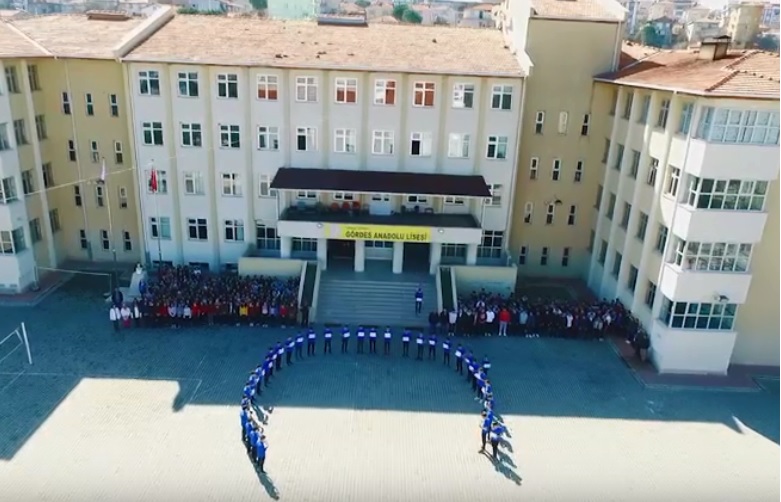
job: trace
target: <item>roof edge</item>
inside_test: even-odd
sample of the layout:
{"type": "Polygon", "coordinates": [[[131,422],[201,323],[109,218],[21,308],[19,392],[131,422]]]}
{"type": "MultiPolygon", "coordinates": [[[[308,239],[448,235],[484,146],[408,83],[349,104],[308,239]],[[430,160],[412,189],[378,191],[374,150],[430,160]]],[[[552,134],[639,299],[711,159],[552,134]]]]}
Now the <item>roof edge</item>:
{"type": "Polygon", "coordinates": [[[55,57],[55,54],[54,54],[44,46],[29,36],[23,31],[15,26],[10,20],[4,20],[5,25],[11,30],[18,35],[43,52],[45,55],[40,55],[35,57],[55,57]]]}
{"type": "Polygon", "coordinates": [[[772,96],[767,95],[728,93],[717,93],[706,91],[699,91],[682,88],[630,82],[620,82],[604,77],[593,77],[594,81],[608,84],[621,85],[646,89],[673,92],[702,97],[707,98],[730,99],[742,99],[758,101],[774,101],[778,102],[780,99],[778,95],[773,94],[772,96]]]}
{"type": "Polygon", "coordinates": [[[111,49],[114,58],[118,60],[130,52],[159,30],[163,26],[175,17],[173,6],[165,5],[158,5],[152,13],[138,26],[133,29],[122,38],[119,43],[111,49]]]}

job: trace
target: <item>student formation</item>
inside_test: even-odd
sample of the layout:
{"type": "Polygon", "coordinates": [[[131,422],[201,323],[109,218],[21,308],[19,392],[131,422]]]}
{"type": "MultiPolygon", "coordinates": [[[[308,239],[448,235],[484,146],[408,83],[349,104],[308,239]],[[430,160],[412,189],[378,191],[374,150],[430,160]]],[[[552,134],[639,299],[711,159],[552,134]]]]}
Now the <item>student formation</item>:
{"type": "MultiPolygon", "coordinates": [[[[240,414],[242,430],[242,439],[251,458],[261,473],[265,473],[264,467],[268,445],[263,426],[267,421],[267,416],[274,408],[260,408],[257,400],[274,375],[285,367],[293,365],[294,361],[303,359],[306,345],[306,357],[314,357],[319,351],[324,355],[332,354],[335,334],[333,329],[326,327],[322,334],[322,348],[318,350],[318,335],[314,328],[283,341],[278,341],[276,345],[269,348],[262,362],[251,372],[243,389],[240,414]]],[[[509,433],[508,429],[496,412],[493,387],[488,375],[492,365],[486,356],[481,360],[461,344],[452,345],[450,337],[445,337],[440,341],[435,334],[424,336],[421,332],[414,335],[406,329],[401,336],[401,357],[410,358],[410,345],[416,345],[415,356],[417,360],[438,361],[437,351],[441,347],[442,363],[450,368],[452,351],[456,374],[465,376],[482,408],[479,426],[481,431],[481,453],[486,453],[486,445],[490,442],[492,459],[498,460],[499,446],[509,433]]],[[[359,354],[378,354],[378,346],[381,339],[383,356],[392,355],[393,332],[387,327],[381,334],[373,327],[366,328],[358,327],[355,333],[355,351],[359,354]]],[[[341,353],[345,354],[350,352],[352,333],[349,327],[345,326],[338,335],[341,353]]]]}

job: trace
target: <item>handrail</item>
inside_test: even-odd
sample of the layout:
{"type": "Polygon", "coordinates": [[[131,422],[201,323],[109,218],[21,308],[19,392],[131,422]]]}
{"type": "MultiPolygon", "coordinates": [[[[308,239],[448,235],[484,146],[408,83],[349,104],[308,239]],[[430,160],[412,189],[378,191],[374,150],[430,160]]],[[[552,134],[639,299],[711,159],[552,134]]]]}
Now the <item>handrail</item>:
{"type": "Polygon", "coordinates": [[[435,285],[437,293],[437,312],[441,312],[443,309],[443,297],[442,293],[441,272],[441,267],[436,267],[435,280],[435,285]]]}
{"type": "Polygon", "coordinates": [[[455,267],[450,267],[451,279],[451,287],[453,302],[454,309],[458,310],[457,284],[457,280],[455,271],[455,267]]]}
{"type": "Polygon", "coordinates": [[[310,322],[316,321],[317,315],[317,307],[319,300],[319,286],[321,278],[322,269],[320,263],[316,262],[316,269],[314,289],[313,293],[312,304],[310,307],[310,322]]]}

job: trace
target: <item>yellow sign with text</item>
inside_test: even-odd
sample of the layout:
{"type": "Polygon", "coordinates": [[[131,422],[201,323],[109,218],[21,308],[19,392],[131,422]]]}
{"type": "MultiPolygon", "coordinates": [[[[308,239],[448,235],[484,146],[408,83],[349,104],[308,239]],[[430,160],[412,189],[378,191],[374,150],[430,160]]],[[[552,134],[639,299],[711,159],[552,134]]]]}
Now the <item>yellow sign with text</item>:
{"type": "Polygon", "coordinates": [[[410,242],[427,243],[431,241],[431,229],[426,227],[395,226],[379,225],[340,225],[340,234],[341,239],[354,240],[392,241],[403,242],[410,242]]]}

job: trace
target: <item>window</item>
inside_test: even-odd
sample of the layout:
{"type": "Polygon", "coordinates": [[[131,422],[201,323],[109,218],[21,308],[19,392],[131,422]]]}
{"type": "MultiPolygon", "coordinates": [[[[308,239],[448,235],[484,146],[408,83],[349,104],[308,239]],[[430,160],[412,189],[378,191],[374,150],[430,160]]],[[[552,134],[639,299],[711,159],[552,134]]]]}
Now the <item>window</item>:
{"type": "Polygon", "coordinates": [[[411,135],[411,140],[410,155],[415,156],[430,156],[432,153],[432,133],[428,132],[413,132],[411,135]]]}
{"type": "Polygon", "coordinates": [[[240,181],[240,177],[238,173],[222,173],[221,177],[222,181],[222,196],[229,196],[238,197],[242,195],[242,193],[240,181]]]}
{"type": "Polygon", "coordinates": [[[374,86],[374,105],[386,105],[391,106],[395,104],[396,80],[376,79],[374,86]]]}
{"type": "Polygon", "coordinates": [[[447,205],[462,206],[466,205],[466,200],[464,197],[454,196],[445,196],[444,199],[444,204],[447,205]]]}
{"type": "Polygon", "coordinates": [[[18,81],[17,71],[15,66],[6,66],[5,71],[6,80],[8,92],[15,94],[20,92],[18,81]]]}
{"type": "Polygon", "coordinates": [[[752,244],[722,243],[711,243],[689,242],[676,238],[674,263],[686,270],[727,272],[746,272],[749,266],[752,250],[752,244]]]}
{"type": "Polygon", "coordinates": [[[25,145],[29,143],[28,139],[24,119],[15,119],[13,123],[15,138],[17,146],[25,145]]]}
{"type": "Polygon", "coordinates": [[[644,240],[646,235],[649,218],[647,214],[641,211],[638,219],[638,223],[637,230],[635,235],[640,241],[644,240]]]}
{"type": "Polygon", "coordinates": [[[765,181],[731,180],[724,180],[706,179],[690,176],[689,183],[688,204],[699,209],[730,210],[743,211],[763,211],[769,183],[765,181]]]}
{"type": "Polygon", "coordinates": [[[119,205],[120,209],[128,209],[128,195],[126,187],[120,186],[118,189],[118,193],[119,205]]]}
{"type": "Polygon", "coordinates": [[[613,88],[612,90],[611,88],[611,105],[609,113],[611,116],[615,115],[618,104],[618,90],[617,88],[613,88]]]}
{"type": "Polygon", "coordinates": [[[357,149],[357,133],[355,129],[336,129],[334,133],[334,152],[339,153],[355,153],[357,149]]]}
{"type": "Polygon", "coordinates": [[[80,229],[79,234],[80,248],[85,250],[88,249],[89,245],[86,232],[84,229],[80,229]]]}
{"type": "Polygon", "coordinates": [[[760,111],[717,109],[710,107],[705,107],[698,126],[697,137],[710,142],[767,145],[779,145],[779,111],[760,111]]]}
{"type": "Polygon", "coordinates": [[[61,99],[62,97],[61,102],[63,114],[67,115],[71,115],[71,108],[70,97],[68,92],[62,92],[61,99]]]}
{"type": "Polygon", "coordinates": [[[119,117],[119,111],[118,98],[116,94],[109,94],[109,104],[110,116],[115,117],[119,117]]]}
{"type": "Polygon", "coordinates": [[[529,176],[530,180],[536,180],[538,177],[539,158],[533,156],[530,160],[530,164],[529,168],[530,170],[530,174],[529,176]]]}
{"type": "Polygon", "coordinates": [[[588,136],[590,127],[590,114],[584,114],[583,120],[581,128],[581,136],[588,136]]]}
{"type": "Polygon", "coordinates": [[[357,103],[357,93],[358,81],[354,78],[335,78],[335,102],[343,104],[353,103],[357,103]]]}
{"type": "Polygon", "coordinates": [[[122,232],[123,236],[123,245],[124,251],[129,252],[133,249],[131,236],[130,232],[126,230],[122,232]]]}
{"type": "Polygon", "coordinates": [[[109,251],[111,247],[109,232],[106,230],[100,230],[100,234],[101,246],[104,251],[109,251]]]}
{"type": "Polygon", "coordinates": [[[561,174],[561,160],[559,159],[555,159],[553,160],[552,169],[552,180],[555,181],[559,181],[561,174]]]}
{"type": "Polygon", "coordinates": [[[656,285],[652,282],[648,280],[646,287],[646,291],[644,299],[644,304],[650,309],[652,309],[655,300],[656,290],[656,285]]]}
{"type": "Polygon", "coordinates": [[[185,195],[205,195],[205,187],[202,173],[198,172],[183,172],[184,188],[185,195]]]}
{"type": "Polygon", "coordinates": [[[632,150],[632,155],[630,167],[629,177],[636,180],[639,170],[641,156],[641,152],[636,150],[632,150]]]}
{"type": "Polygon", "coordinates": [[[39,77],[38,69],[37,65],[28,65],[27,67],[28,79],[31,91],[38,91],[41,89],[39,77]]]}
{"type": "Polygon", "coordinates": [[[32,194],[35,190],[34,177],[34,173],[32,169],[29,169],[22,172],[21,175],[23,191],[23,195],[28,195],[32,194]]]}
{"type": "Polygon", "coordinates": [[[524,223],[529,224],[531,224],[533,220],[533,213],[534,207],[533,202],[526,202],[524,206],[524,215],[523,219],[524,223]]]}
{"type": "Polygon", "coordinates": [[[392,155],[394,152],[394,131],[373,130],[372,153],[375,155],[392,155]]]}
{"type": "Polygon", "coordinates": [[[14,177],[5,177],[0,182],[0,203],[7,204],[18,200],[16,186],[16,182],[14,177]]]}
{"type": "Polygon", "coordinates": [[[570,205],[567,222],[567,225],[572,226],[574,226],[576,221],[577,206],[575,205],[570,205]]]}
{"type": "Polygon", "coordinates": [[[545,117],[545,111],[537,111],[535,115],[535,129],[534,127],[535,134],[543,134],[544,125],[545,117]]]}
{"type": "Polygon", "coordinates": [[[641,107],[641,111],[638,117],[637,122],[640,124],[646,124],[648,120],[648,116],[650,111],[651,99],[651,95],[645,95],[642,102],[641,107]]]}
{"type": "Polygon", "coordinates": [[[660,253],[664,253],[665,248],[668,234],[668,230],[666,226],[659,224],[657,231],[657,235],[655,245],[655,250],[660,253]]]}
{"type": "Polygon", "coordinates": [[[567,133],[568,125],[568,112],[563,111],[559,113],[558,129],[558,133],[563,135],[567,133]]]}
{"type": "Polygon", "coordinates": [[[160,96],[160,75],[158,71],[140,71],[138,75],[139,77],[139,91],[141,95],[148,96],[160,96]]]}
{"type": "Polygon", "coordinates": [[[235,74],[219,74],[217,77],[218,98],[237,99],[238,97],[238,76],[235,74]]]}
{"type": "Polygon", "coordinates": [[[317,249],[317,238],[295,238],[295,236],[292,240],[292,251],[295,252],[312,253],[316,253],[317,249]]]}
{"type": "Polygon", "coordinates": [[[508,85],[494,85],[492,88],[492,96],[491,105],[492,109],[508,110],[512,110],[512,101],[513,87],[508,85]]]}
{"type": "Polygon", "coordinates": [[[199,97],[198,72],[178,72],[178,95],[181,97],[199,97]]]}
{"type": "Polygon", "coordinates": [[[48,162],[42,165],[42,170],[44,186],[46,188],[50,188],[54,186],[55,182],[53,174],[52,164],[48,162]]]}
{"type": "Polygon", "coordinates": [[[502,254],[504,232],[500,231],[492,231],[484,230],[483,233],[481,245],[478,246],[478,257],[483,258],[500,258],[502,254]]]}
{"type": "Polygon", "coordinates": [[[466,245],[464,244],[442,243],[442,257],[449,258],[458,258],[465,259],[466,255],[466,245]]]}
{"type": "Polygon", "coordinates": [[[627,92],[624,103],[622,118],[627,120],[630,118],[632,109],[633,99],[633,92],[627,92]]]}
{"type": "Polygon", "coordinates": [[[261,223],[256,223],[256,247],[261,250],[280,250],[280,239],[276,232],[276,228],[274,227],[267,226],[261,223]]]}
{"type": "Polygon", "coordinates": [[[620,144],[617,144],[616,149],[616,153],[614,161],[613,168],[618,171],[621,170],[624,152],[624,145],[620,144]]]}
{"type": "Polygon", "coordinates": [[[435,91],[435,84],[432,82],[415,82],[413,89],[413,106],[418,107],[434,107],[435,91]]]}
{"type": "Polygon", "coordinates": [[[296,195],[297,199],[304,200],[314,200],[318,199],[318,193],[315,191],[298,191],[296,195]]]}
{"type": "Polygon", "coordinates": [[[590,231],[588,249],[589,253],[593,253],[594,246],[596,235],[594,230],[590,231]]]}
{"type": "Polygon", "coordinates": [[[612,275],[614,278],[618,278],[620,273],[622,262],[622,255],[618,251],[614,252],[614,256],[612,270],[612,275]]]}
{"type": "Polygon", "coordinates": [[[31,238],[31,242],[34,244],[42,240],[42,233],[40,220],[39,218],[35,218],[29,222],[29,227],[31,238]]]}
{"type": "Polygon", "coordinates": [[[685,103],[682,107],[677,132],[679,134],[688,135],[691,127],[691,123],[693,118],[694,108],[694,103],[685,103]]]}
{"type": "Polygon", "coordinates": [[[601,206],[601,202],[603,194],[603,187],[602,185],[598,185],[597,191],[597,195],[594,206],[595,209],[599,210],[601,206]]]}
{"type": "Polygon", "coordinates": [[[707,330],[711,331],[718,330],[732,330],[737,310],[737,305],[730,303],[706,303],[674,302],[664,296],[660,313],[660,320],[670,327],[682,329],[707,330]]]}
{"type": "Polygon", "coordinates": [[[669,195],[676,198],[678,190],[680,181],[681,173],[680,169],[672,166],[670,166],[665,184],[664,193],[669,195]]]}
{"type": "Polygon", "coordinates": [[[413,204],[417,203],[422,204],[428,204],[428,197],[424,195],[410,195],[406,197],[407,203],[411,203],[413,204]]]}
{"type": "Polygon", "coordinates": [[[23,228],[20,227],[11,231],[0,231],[0,254],[5,255],[11,255],[20,253],[26,249],[26,245],[23,228]]]}
{"type": "Polygon", "coordinates": [[[602,240],[601,243],[598,258],[598,262],[600,265],[604,265],[606,260],[608,245],[608,243],[604,240],[602,240]]]}
{"type": "Polygon", "coordinates": [[[625,229],[628,227],[631,216],[631,212],[632,208],[631,204],[624,202],[623,206],[622,217],[621,221],[620,226],[625,229]]]}
{"type": "Polygon", "coordinates": [[[630,265],[627,280],[627,288],[630,292],[634,293],[636,286],[638,278],[638,269],[634,265],[630,265]]]}
{"type": "Polygon", "coordinates": [[[490,159],[506,159],[507,152],[508,138],[505,136],[488,136],[486,157],[490,159]]]}
{"type": "Polygon", "coordinates": [[[261,100],[276,101],[278,98],[278,77],[274,75],[257,75],[257,99],[261,100]]]}
{"type": "Polygon", "coordinates": [[[546,207],[546,225],[551,225],[554,223],[555,213],[555,204],[551,203],[549,203],[546,207]]]}
{"type": "Polygon", "coordinates": [[[48,135],[46,126],[45,117],[44,115],[36,115],[35,118],[35,122],[37,137],[39,141],[42,140],[47,139],[48,135]]]}
{"type": "Polygon", "coordinates": [[[114,148],[115,164],[120,165],[124,163],[124,159],[123,148],[122,143],[118,141],[114,141],[114,148]]]}
{"type": "Polygon", "coordinates": [[[661,103],[657,118],[656,127],[662,128],[666,128],[670,107],[670,100],[664,99],[661,103]]]}
{"type": "Polygon", "coordinates": [[[240,125],[220,125],[220,144],[222,148],[240,148],[240,125]]]}
{"type": "Polygon", "coordinates": [[[311,77],[301,76],[296,78],[296,102],[317,102],[318,98],[318,89],[316,77],[311,77]]]}
{"type": "Polygon", "coordinates": [[[86,115],[89,116],[94,116],[94,104],[93,97],[91,93],[86,93],[85,96],[85,101],[86,115]]]}
{"type": "Polygon", "coordinates": [[[317,140],[315,128],[309,127],[296,127],[296,151],[315,151],[317,147],[316,138],[317,140]]]}
{"type": "Polygon", "coordinates": [[[53,209],[49,211],[50,226],[52,233],[60,232],[61,228],[61,221],[60,223],[59,213],[58,209],[53,209]]]}
{"type": "Polygon", "coordinates": [[[461,133],[449,133],[448,150],[448,157],[455,158],[469,158],[470,135],[461,133]]]}
{"type": "Polygon", "coordinates": [[[258,150],[275,151],[279,151],[279,131],[278,127],[266,126],[258,126],[258,150]]]}
{"type": "Polygon", "coordinates": [[[542,247],[541,251],[540,260],[540,265],[543,266],[547,266],[548,262],[549,254],[549,248],[547,247],[542,247]]]}
{"type": "Polygon", "coordinates": [[[259,184],[258,193],[259,197],[277,197],[277,191],[271,188],[271,177],[268,175],[259,175],[259,184]]]}
{"type": "Polygon", "coordinates": [[[161,122],[143,122],[142,126],[143,144],[149,146],[161,146],[164,144],[163,139],[163,127],[161,122]]]}
{"type": "Polygon", "coordinates": [[[609,200],[606,212],[606,216],[608,219],[612,219],[614,214],[615,207],[616,201],[616,195],[612,193],[610,193],[609,200]]]}
{"type": "Polygon", "coordinates": [[[152,190],[151,175],[151,170],[145,170],[145,176],[148,181],[147,184],[147,193],[167,194],[167,171],[163,170],[156,169],[155,173],[157,184],[157,191],[152,190]]]}
{"type": "Polygon", "coordinates": [[[475,88],[473,84],[465,84],[461,83],[454,85],[452,103],[453,108],[468,109],[472,109],[473,107],[475,88]]]}
{"type": "Polygon", "coordinates": [[[99,207],[104,207],[105,205],[105,199],[104,186],[102,185],[96,185],[95,188],[96,206],[99,207]]]}
{"type": "Polygon", "coordinates": [[[242,220],[224,220],[224,240],[228,242],[244,242],[245,238],[244,231],[244,224],[242,220]]]}
{"type": "Polygon", "coordinates": [[[659,160],[655,158],[651,158],[650,161],[649,170],[646,178],[646,182],[648,185],[653,187],[655,184],[658,171],[659,164],[659,160]]]}
{"type": "Polygon", "coordinates": [[[491,196],[485,200],[485,205],[488,206],[498,207],[501,206],[502,198],[502,192],[503,186],[500,184],[489,184],[488,186],[491,196]]]}
{"type": "Polygon", "coordinates": [[[0,151],[5,151],[10,149],[11,147],[8,135],[8,129],[7,124],[3,123],[0,126],[0,151]]]}
{"type": "Polygon", "coordinates": [[[150,227],[151,239],[171,240],[171,234],[170,217],[150,217],[150,227]]]}
{"type": "Polygon", "coordinates": [[[562,251],[561,266],[564,267],[568,267],[570,258],[570,248],[568,247],[564,247],[562,251]]]}
{"type": "Polygon", "coordinates": [[[577,183],[581,182],[583,177],[584,165],[584,161],[580,160],[576,161],[576,166],[574,174],[574,182],[577,183]]]}
{"type": "Polygon", "coordinates": [[[208,233],[207,220],[204,218],[187,218],[188,238],[191,240],[208,240],[208,233]]]}
{"type": "Polygon", "coordinates": [[[527,261],[528,255],[528,247],[526,246],[521,246],[519,251],[518,258],[518,265],[525,265],[527,261]]]}
{"type": "Polygon", "coordinates": [[[77,186],[73,186],[74,199],[74,203],[76,207],[81,207],[83,203],[83,201],[81,193],[80,186],[76,185],[77,186]]]}
{"type": "Polygon", "coordinates": [[[611,145],[611,143],[610,139],[606,139],[604,145],[602,158],[601,163],[606,163],[608,159],[611,145]]]}
{"type": "Polygon", "coordinates": [[[333,198],[334,200],[345,201],[352,201],[356,198],[355,197],[353,193],[345,192],[334,192],[333,194],[333,198]]]}
{"type": "Polygon", "coordinates": [[[99,149],[98,142],[94,140],[90,140],[89,145],[90,143],[90,156],[92,163],[96,163],[100,162],[100,153],[99,149]]]}

